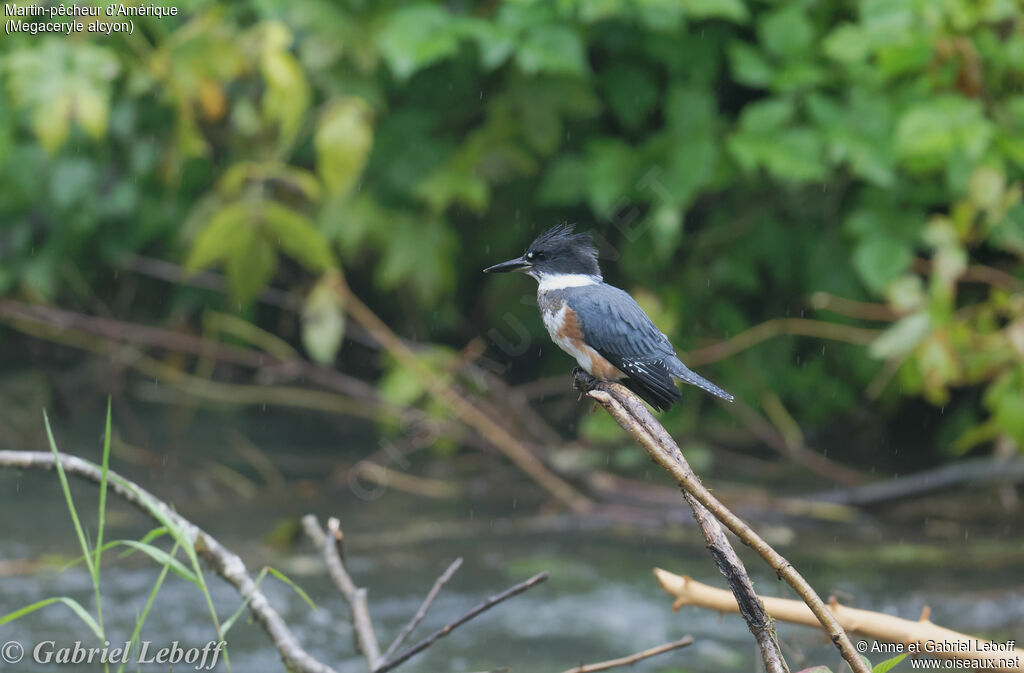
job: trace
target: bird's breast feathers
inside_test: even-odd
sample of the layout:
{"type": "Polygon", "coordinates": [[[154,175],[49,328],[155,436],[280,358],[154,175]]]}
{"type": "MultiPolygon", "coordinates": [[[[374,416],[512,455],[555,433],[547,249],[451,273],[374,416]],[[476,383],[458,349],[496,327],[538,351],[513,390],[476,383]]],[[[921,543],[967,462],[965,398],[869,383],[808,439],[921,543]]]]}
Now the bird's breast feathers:
{"type": "Polygon", "coordinates": [[[617,380],[625,377],[624,373],[610,363],[607,359],[586,343],[577,315],[573,310],[556,291],[539,293],[539,303],[544,324],[552,340],[564,351],[574,357],[579,365],[593,376],[607,380],[617,380]]]}

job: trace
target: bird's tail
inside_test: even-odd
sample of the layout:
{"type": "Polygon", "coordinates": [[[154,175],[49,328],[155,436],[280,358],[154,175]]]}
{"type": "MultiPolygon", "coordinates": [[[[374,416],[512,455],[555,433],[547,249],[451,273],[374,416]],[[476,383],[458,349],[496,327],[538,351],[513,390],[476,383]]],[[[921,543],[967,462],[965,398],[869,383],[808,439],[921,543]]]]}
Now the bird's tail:
{"type": "Polygon", "coordinates": [[[666,365],[673,378],[695,386],[722,399],[730,402],[734,401],[734,396],[718,386],[694,372],[687,367],[677,358],[672,357],[666,361],[666,365]]]}

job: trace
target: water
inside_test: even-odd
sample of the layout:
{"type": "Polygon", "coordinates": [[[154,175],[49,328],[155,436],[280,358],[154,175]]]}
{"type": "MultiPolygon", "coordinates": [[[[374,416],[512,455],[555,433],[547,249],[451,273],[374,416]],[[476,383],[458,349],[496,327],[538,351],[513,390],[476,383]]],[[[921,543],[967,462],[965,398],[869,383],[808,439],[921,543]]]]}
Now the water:
{"type": "MultiPolygon", "coordinates": [[[[551,579],[465,625],[401,667],[402,671],[479,671],[509,665],[516,673],[563,670],[578,664],[618,657],[692,633],[695,645],[637,664],[634,671],[734,672],[759,670],[754,643],[740,618],[687,607],[673,614],[670,597],[657,586],[650,571],[656,565],[717,586],[724,586],[693,527],[665,530],[665,535],[571,519],[553,519],[537,526],[538,504],[521,494],[512,497],[498,488],[456,501],[435,501],[387,489],[370,498],[327,473],[379,448],[371,427],[356,425],[334,426],[299,413],[202,413],[183,424],[181,415],[153,410],[139,420],[151,450],[114,456],[113,468],[140,482],[244,558],[253,576],[266,563],[282,571],[307,591],[319,608],[314,612],[285,584],[268,577],[261,586],[307,650],[342,673],[365,671],[364,661],[355,653],[347,606],[326,575],[319,554],[305,541],[291,545],[268,544],[305,512],[340,516],[345,533],[347,565],[356,582],[368,589],[371,613],[383,649],[411,616],[434,580],[457,555],[465,561],[408,644],[412,644],[486,598],[544,569],[551,579]],[[239,432],[251,440],[281,472],[263,476],[233,448],[239,432]],[[220,481],[209,476],[212,463],[225,463],[234,471],[220,481]]],[[[1019,543],[987,537],[923,539],[882,526],[865,529],[834,526],[796,528],[792,543],[782,549],[822,594],[836,593],[847,603],[915,619],[927,603],[935,623],[1001,640],[1024,637],[1024,606],[1019,543]]],[[[83,565],[61,572],[48,555],[66,559],[76,555],[76,541],[55,473],[0,473],[0,559],[43,560],[42,570],[0,576],[0,614],[49,596],[71,596],[92,610],[92,587],[83,565]]],[[[141,636],[157,649],[178,640],[183,647],[199,647],[216,638],[202,594],[186,580],[169,574],[141,636]]],[[[102,589],[105,622],[114,644],[127,639],[160,569],[142,554],[119,560],[112,551],[105,556],[102,589]]],[[[0,642],[15,640],[30,648],[41,641],[94,646],[92,634],[64,605],[52,605],[0,628],[0,642]]],[[[283,670],[262,629],[242,618],[228,635],[233,670],[248,672],[283,670]]],[[[794,670],[818,662],[838,668],[838,656],[812,628],[779,624],[780,637],[794,670]]],[[[76,423],[56,420],[62,450],[96,457],[99,421],[92,417],[76,423]]],[[[112,496],[105,539],[139,538],[155,524],[112,496]]],[[[792,594],[744,548],[742,554],[758,590],[770,595],[792,594]]],[[[240,597],[213,573],[206,573],[218,614],[224,619],[240,605],[240,597]]],[[[73,479],[73,491],[87,527],[94,532],[96,488],[73,479]]],[[[99,666],[38,666],[24,662],[0,670],[98,670],[99,666]]],[[[155,664],[142,670],[169,670],[155,664]]]]}

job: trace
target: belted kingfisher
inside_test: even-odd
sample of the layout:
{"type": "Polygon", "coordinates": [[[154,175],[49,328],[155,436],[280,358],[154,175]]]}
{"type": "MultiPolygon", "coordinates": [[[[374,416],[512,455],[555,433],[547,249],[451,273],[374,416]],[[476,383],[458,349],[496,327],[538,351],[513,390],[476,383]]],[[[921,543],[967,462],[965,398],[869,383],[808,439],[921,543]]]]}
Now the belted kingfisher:
{"type": "Polygon", "coordinates": [[[544,232],[533,241],[522,256],[484,269],[485,273],[522,271],[539,281],[537,298],[543,321],[553,341],[563,350],[574,357],[582,368],[597,378],[620,381],[658,410],[666,410],[682,396],[674,381],[684,381],[727,401],[734,401],[732,395],[689,369],[679,360],[667,336],[659,330],[629,294],[603,281],[597,259],[597,250],[586,233],[576,234],[572,225],[563,224],[544,232]]]}

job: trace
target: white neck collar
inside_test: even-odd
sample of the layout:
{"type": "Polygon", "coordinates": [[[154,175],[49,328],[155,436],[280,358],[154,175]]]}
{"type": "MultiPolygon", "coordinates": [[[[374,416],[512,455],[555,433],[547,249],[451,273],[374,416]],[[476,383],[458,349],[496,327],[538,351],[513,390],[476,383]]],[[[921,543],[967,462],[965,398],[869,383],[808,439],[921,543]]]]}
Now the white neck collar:
{"type": "Polygon", "coordinates": [[[598,284],[602,282],[601,276],[585,274],[565,273],[558,274],[542,274],[535,276],[539,282],[539,292],[545,292],[555,290],[559,290],[574,287],[580,287],[598,284]]]}

